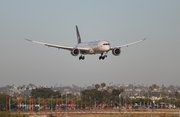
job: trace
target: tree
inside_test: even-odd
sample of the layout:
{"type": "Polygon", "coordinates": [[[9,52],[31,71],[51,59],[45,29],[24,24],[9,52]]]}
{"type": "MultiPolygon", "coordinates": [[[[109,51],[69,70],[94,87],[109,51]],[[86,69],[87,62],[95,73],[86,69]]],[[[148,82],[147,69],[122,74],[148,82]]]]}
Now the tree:
{"type": "Polygon", "coordinates": [[[105,83],[101,83],[101,84],[102,92],[103,90],[106,85],[105,83]]]}
{"type": "Polygon", "coordinates": [[[118,103],[119,101],[119,97],[120,91],[117,89],[113,89],[110,97],[110,100],[114,102],[114,103],[118,103]]]}
{"type": "Polygon", "coordinates": [[[157,86],[155,85],[157,84],[154,84],[152,86],[154,90],[157,86]]]}
{"type": "Polygon", "coordinates": [[[27,85],[26,90],[29,90],[29,86],[28,87],[27,85]]]}
{"type": "Polygon", "coordinates": [[[40,88],[32,89],[31,94],[32,97],[35,98],[45,98],[58,97],[56,98],[61,97],[61,95],[59,91],[54,91],[50,88],[41,88],[43,87],[40,88]]]}
{"type": "Polygon", "coordinates": [[[5,111],[6,107],[6,96],[8,95],[4,94],[0,94],[0,111],[5,111]]]}
{"type": "Polygon", "coordinates": [[[95,88],[97,91],[100,87],[100,85],[98,84],[97,85],[96,83],[95,88]]]}
{"type": "Polygon", "coordinates": [[[177,90],[174,95],[176,97],[174,98],[179,98],[179,94],[177,90]]]}
{"type": "Polygon", "coordinates": [[[101,102],[102,100],[102,92],[95,89],[90,89],[92,90],[85,90],[81,91],[81,98],[83,102],[93,102],[91,103],[92,105],[94,101],[101,102]]]}
{"type": "MultiPolygon", "coordinates": [[[[156,88],[156,84],[151,84],[153,85],[149,87],[149,88],[151,92],[152,93],[152,91],[156,88]]],[[[151,93],[151,97],[152,95],[151,93]]]]}
{"type": "Polygon", "coordinates": [[[107,88],[106,88],[109,93],[112,93],[113,87],[111,86],[107,86],[107,88]]]}
{"type": "Polygon", "coordinates": [[[119,91],[121,95],[124,91],[124,88],[120,88],[119,91]]]}
{"type": "Polygon", "coordinates": [[[96,104],[103,104],[101,103],[105,104],[109,104],[107,103],[111,101],[110,98],[111,97],[109,92],[107,90],[101,91],[99,91],[95,89],[91,89],[89,90],[85,90],[81,91],[81,96],[82,102],[86,103],[87,106],[91,106],[95,104],[96,107],[96,104]]]}
{"type": "Polygon", "coordinates": [[[120,88],[119,91],[120,104],[121,105],[122,104],[122,100],[123,98],[121,94],[124,92],[124,88],[120,88]]]}

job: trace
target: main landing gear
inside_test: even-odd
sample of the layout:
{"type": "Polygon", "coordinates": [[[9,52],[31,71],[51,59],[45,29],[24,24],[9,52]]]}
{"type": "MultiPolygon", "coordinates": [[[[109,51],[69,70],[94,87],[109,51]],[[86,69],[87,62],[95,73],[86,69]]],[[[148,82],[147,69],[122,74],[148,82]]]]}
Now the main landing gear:
{"type": "Polygon", "coordinates": [[[103,57],[103,52],[99,58],[100,61],[101,59],[104,60],[107,56],[108,55],[104,55],[103,57]]]}
{"type": "MultiPolygon", "coordinates": [[[[107,57],[106,53],[104,56],[102,52],[100,57],[99,55],[99,60],[103,60],[107,57]]],[[[79,60],[84,60],[85,58],[85,56],[81,55],[80,57],[79,55],[79,60]]]]}
{"type": "Polygon", "coordinates": [[[79,58],[79,60],[84,60],[85,58],[86,57],[81,55],[79,58]]]}

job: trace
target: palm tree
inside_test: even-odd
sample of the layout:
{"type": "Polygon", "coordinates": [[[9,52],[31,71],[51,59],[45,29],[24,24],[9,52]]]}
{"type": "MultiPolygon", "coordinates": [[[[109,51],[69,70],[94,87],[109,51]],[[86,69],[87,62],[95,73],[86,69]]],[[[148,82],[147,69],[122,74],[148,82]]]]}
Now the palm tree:
{"type": "Polygon", "coordinates": [[[155,88],[156,88],[156,84],[151,85],[155,88]]]}
{"type": "Polygon", "coordinates": [[[102,92],[103,90],[106,85],[105,83],[101,83],[101,84],[102,92]]]}
{"type": "Polygon", "coordinates": [[[24,87],[22,86],[20,87],[21,91],[22,91],[24,87]]]}
{"type": "Polygon", "coordinates": [[[26,90],[29,90],[29,86],[28,87],[27,85],[26,90]]]}
{"type": "MultiPolygon", "coordinates": [[[[153,85],[149,87],[149,88],[151,92],[152,93],[152,91],[156,88],[156,84],[151,84],[153,85]]],[[[151,94],[151,95],[152,95],[152,94],[151,94]]]]}
{"type": "Polygon", "coordinates": [[[98,84],[97,85],[96,83],[95,88],[97,91],[100,87],[100,85],[98,84]]]}
{"type": "Polygon", "coordinates": [[[149,86],[149,88],[152,92],[153,89],[153,86],[149,86]]]}
{"type": "Polygon", "coordinates": [[[120,88],[119,92],[120,90],[120,94],[124,92],[124,88],[120,88]]]}

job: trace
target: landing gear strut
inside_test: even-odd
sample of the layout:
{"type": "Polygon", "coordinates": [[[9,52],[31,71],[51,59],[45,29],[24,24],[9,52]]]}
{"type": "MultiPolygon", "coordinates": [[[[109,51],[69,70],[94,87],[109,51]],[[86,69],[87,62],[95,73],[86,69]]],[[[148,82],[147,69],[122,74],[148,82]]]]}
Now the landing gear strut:
{"type": "Polygon", "coordinates": [[[84,60],[85,58],[86,57],[81,55],[79,58],[79,60],[84,60]]]}
{"type": "Polygon", "coordinates": [[[107,56],[108,55],[104,55],[104,57],[102,52],[101,55],[99,58],[100,61],[101,59],[104,60],[107,56]]]}

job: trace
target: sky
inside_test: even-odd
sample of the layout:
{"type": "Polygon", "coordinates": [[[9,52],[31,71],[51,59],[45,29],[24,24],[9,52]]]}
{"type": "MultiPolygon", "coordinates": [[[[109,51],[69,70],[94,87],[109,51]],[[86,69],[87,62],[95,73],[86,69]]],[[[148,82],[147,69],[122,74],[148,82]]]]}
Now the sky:
{"type": "Polygon", "coordinates": [[[112,0],[75,0],[28,0],[0,0],[0,86],[11,85],[20,85],[32,83],[36,85],[51,86],[57,85],[58,86],[69,86],[73,85],[84,86],[90,86],[94,84],[106,83],[106,85],[119,84],[140,84],[149,85],[153,84],[169,86],[170,85],[174,85],[179,86],[180,80],[180,6],[180,0],[112,0]],[[128,47],[121,48],[121,54],[118,56],[114,56],[110,50],[108,56],[105,60],[99,60],[99,55],[85,55],[86,59],[83,61],[79,61],[78,57],[72,56],[68,50],[59,50],[55,48],[49,48],[38,44],[25,41],[24,38],[60,45],[72,46],[76,46],[77,42],[75,29],[75,25],[78,25],[82,41],[103,40],[108,40],[112,46],[117,46],[133,42],[141,39],[148,38],[141,43],[128,47]]]}

